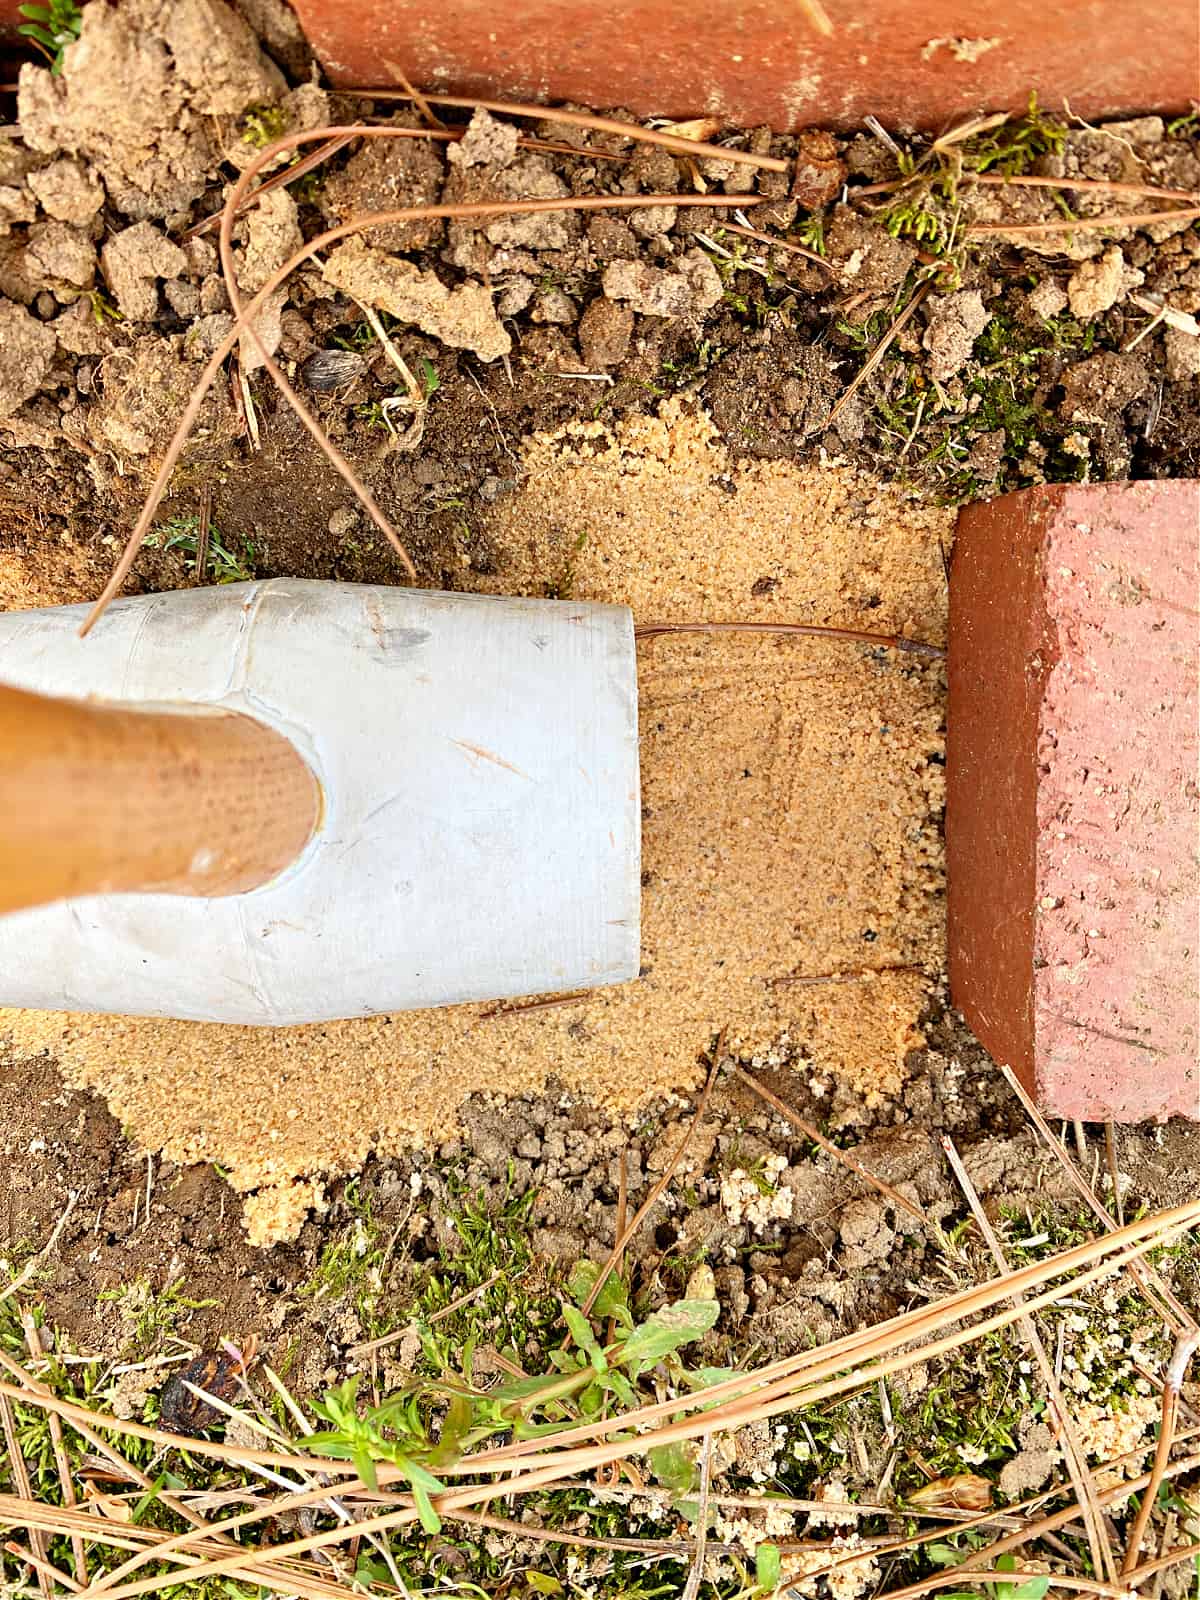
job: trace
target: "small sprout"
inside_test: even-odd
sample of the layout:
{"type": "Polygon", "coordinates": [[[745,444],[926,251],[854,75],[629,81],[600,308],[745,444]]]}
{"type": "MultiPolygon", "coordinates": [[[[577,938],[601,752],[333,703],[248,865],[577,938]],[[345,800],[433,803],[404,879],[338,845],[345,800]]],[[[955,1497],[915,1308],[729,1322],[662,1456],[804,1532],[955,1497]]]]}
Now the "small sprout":
{"type": "Polygon", "coordinates": [[[17,32],[26,38],[49,60],[51,73],[57,75],[61,74],[64,50],[79,38],[82,22],[81,9],[76,0],[49,0],[48,4],[21,4],[18,13],[27,20],[18,26],[17,32]]]}
{"type": "Polygon", "coordinates": [[[822,257],[826,256],[826,246],[824,226],[824,217],[822,213],[814,213],[797,224],[791,236],[794,240],[822,257]]]}
{"type": "Polygon", "coordinates": [[[964,153],[964,164],[970,169],[979,173],[994,171],[1011,177],[1026,173],[1039,157],[1061,153],[1067,132],[1066,127],[1045,113],[1038,105],[1036,93],[1031,93],[1027,112],[1024,117],[1007,121],[967,144],[964,153]]]}
{"type": "Polygon", "coordinates": [[[422,357],[420,361],[421,379],[425,401],[429,400],[436,391],[442,387],[437,370],[428,358],[422,357]]]}
{"type": "MultiPolygon", "coordinates": [[[[252,581],[255,576],[252,564],[256,554],[255,546],[247,539],[242,539],[242,555],[235,554],[228,539],[214,525],[210,525],[205,563],[205,574],[215,585],[252,581]]],[[[200,520],[196,515],[180,515],[159,524],[146,536],[145,542],[148,546],[165,550],[177,549],[195,557],[199,548],[200,520]]]]}
{"type": "Polygon", "coordinates": [[[97,326],[103,326],[106,321],[119,322],[124,320],[123,315],[112,300],[99,287],[88,291],[88,299],[91,306],[93,318],[97,326]]]}
{"type": "Polygon", "coordinates": [[[764,1595],[774,1594],[780,1585],[782,1573],[781,1554],[778,1545],[765,1541],[758,1545],[755,1554],[755,1569],[756,1581],[759,1592],[764,1595]]]}

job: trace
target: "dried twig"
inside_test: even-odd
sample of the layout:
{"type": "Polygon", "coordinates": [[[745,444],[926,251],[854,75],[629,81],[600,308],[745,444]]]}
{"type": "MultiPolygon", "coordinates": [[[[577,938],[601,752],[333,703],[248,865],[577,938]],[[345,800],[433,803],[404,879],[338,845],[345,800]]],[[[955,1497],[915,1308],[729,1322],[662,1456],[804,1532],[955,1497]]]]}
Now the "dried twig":
{"type": "MultiPolygon", "coordinates": [[[[72,1593],[80,1593],[82,1586],[44,1558],[35,1555],[14,1541],[8,1541],[3,1546],[5,1551],[31,1567],[37,1573],[42,1594],[53,1595],[53,1584],[60,1584],[72,1593]]],[[[31,1529],[31,1542],[34,1536],[31,1529]]]]}
{"type": "Polygon", "coordinates": [[[967,236],[974,237],[1040,234],[1044,233],[1097,231],[1109,228],[1137,228],[1153,226],[1160,223],[1180,221],[1187,222],[1200,218],[1200,206],[1192,205],[1173,210],[1144,213],[1110,214],[1104,216],[1073,219],[1058,218],[1039,222],[1000,224],[969,224],[966,229],[967,236]]]}
{"type": "Polygon", "coordinates": [[[814,250],[783,237],[778,237],[736,222],[722,221],[719,226],[720,231],[725,231],[760,242],[774,248],[779,248],[808,260],[832,273],[836,270],[831,263],[814,250]]]}
{"type": "Polygon", "coordinates": [[[435,129],[445,129],[446,125],[436,114],[426,96],[414,87],[398,63],[385,57],[383,63],[389,75],[415,105],[429,127],[435,129]]]}
{"type": "MultiPolygon", "coordinates": [[[[438,217],[456,219],[552,211],[621,209],[655,204],[690,205],[742,205],[761,203],[761,196],[716,197],[693,195],[606,195],[543,200],[518,200],[411,207],[360,215],[313,238],[275,271],[247,303],[236,308],[234,326],[214,350],[197,381],[135,525],[105,587],[79,630],[85,637],[123,584],[149,527],[211,384],[230,350],[244,332],[265,357],[253,322],[268,297],[298,266],[341,238],[377,225],[438,217]]],[[[417,573],[395,531],[357,475],[300,400],[270,357],[263,362],[296,414],[354,492],[372,520],[396,550],[412,581],[417,573]]],[[[394,137],[409,130],[353,124],[290,134],[268,147],[243,171],[228,198],[222,222],[222,259],[232,261],[230,241],[233,213],[260,167],[284,150],[336,136],[394,137]]]]}
{"type": "Polygon", "coordinates": [[[1112,1191],[1112,1202],[1118,1225],[1124,1225],[1123,1199],[1121,1193],[1115,1131],[1114,1123],[1111,1119],[1105,1122],[1105,1149],[1112,1191]]]}
{"type": "MultiPolygon", "coordinates": [[[[961,183],[1008,188],[1031,187],[1126,194],[1167,201],[1200,202],[1200,194],[1191,191],[1101,179],[1031,175],[1002,175],[967,171],[958,175],[957,182],[961,183]]],[[[867,185],[853,187],[850,191],[851,199],[895,191],[928,176],[926,171],[867,185]]]]}
{"type": "Polygon", "coordinates": [[[393,437],[393,447],[403,453],[414,451],[423,436],[428,405],[428,398],[391,339],[375,309],[364,302],[355,301],[381,345],[388,360],[398,373],[407,391],[408,403],[413,412],[413,420],[404,435],[398,434],[390,420],[387,408],[390,402],[383,402],[384,421],[393,437]]]}
{"type": "MultiPolygon", "coordinates": [[[[1084,1518],[1094,1572],[1105,1572],[1112,1581],[1117,1579],[1116,1562],[1105,1534],[1094,1482],[1086,1464],[1086,1457],[1054,1370],[1032,1316],[1026,1313],[1019,1319],[1019,1325],[1037,1363],[1066,1444],[1066,1463],[1084,1518]]],[[[942,1134],[940,1142],[966,1198],[976,1223],[999,1271],[1006,1272],[1009,1266],[1004,1250],[985,1212],[974,1185],[951,1139],[942,1134]]]]}
{"type": "MultiPolygon", "coordinates": [[[[64,1504],[72,1508],[78,1503],[63,1436],[61,1418],[49,1413],[47,1421],[64,1504]]],[[[43,1355],[40,1332],[30,1313],[22,1311],[21,1321],[28,1350],[35,1361],[43,1355]]],[[[89,1581],[86,1549],[81,1535],[75,1533],[71,1539],[76,1578],[85,1586],[89,1581]]]]}
{"type": "Polygon", "coordinates": [[[941,1247],[946,1243],[942,1230],[916,1205],[910,1201],[891,1185],[868,1169],[851,1153],[837,1146],[739,1063],[734,1061],[733,1070],[742,1080],[791,1124],[840,1163],[865,1180],[886,1198],[890,1204],[914,1218],[921,1226],[932,1230],[941,1247]]]}
{"type": "Polygon", "coordinates": [[[944,658],[946,651],[940,647],[898,635],[885,635],[825,625],[765,622],[661,622],[636,625],[634,631],[636,639],[645,639],[663,635],[691,633],[729,634],[796,635],[839,639],[893,649],[930,658],[944,658]]]}
{"type": "MultiPolygon", "coordinates": [[[[241,199],[234,216],[240,216],[266,194],[309,173],[351,142],[356,135],[347,134],[332,139],[291,166],[282,169],[265,180],[241,199]]],[[[180,244],[219,228],[223,213],[223,208],[183,231],[178,237],[180,244]]],[[[414,129],[408,131],[412,137],[431,137],[427,130],[414,129]]]]}
{"type": "Polygon", "coordinates": [[[711,1480],[712,1434],[706,1431],[700,1439],[700,1475],[699,1498],[696,1523],[695,1553],[682,1595],[681,1600],[696,1600],[704,1572],[711,1480]]]}
{"type": "Polygon", "coordinates": [[[1192,1329],[1179,1335],[1164,1375],[1159,1433],[1149,1481],[1139,1503],[1121,1571],[1123,1576],[1129,1576],[1138,1565],[1142,1541],[1169,1459],[1175,1435],[1180,1391],[1188,1365],[1200,1342],[1200,1329],[1192,1329]]]}
{"type": "Polygon", "coordinates": [[[203,584],[206,571],[211,528],[212,494],[211,487],[207,484],[201,489],[194,571],[197,581],[203,584]]]}
{"type": "Polygon", "coordinates": [[[819,425],[821,429],[830,427],[853,397],[879,365],[899,334],[915,314],[920,305],[934,286],[931,278],[918,288],[906,307],[898,315],[877,343],[867,360],[835,404],[829,414],[819,425]]]}
{"type": "Polygon", "coordinates": [[[805,988],[871,981],[880,976],[900,973],[911,974],[921,974],[924,969],[918,965],[910,963],[895,963],[876,967],[817,974],[784,974],[764,981],[768,988],[787,987],[805,988]]]}
{"type": "Polygon", "coordinates": [[[835,31],[833,23],[820,0],[801,0],[801,7],[813,29],[822,36],[831,37],[835,31]]]}
{"type": "MultiPolygon", "coordinates": [[[[655,145],[692,158],[711,158],[770,171],[787,172],[790,164],[785,160],[729,147],[710,144],[611,118],[549,106],[526,103],[497,101],[425,92],[422,98],[431,105],[470,110],[480,109],[513,117],[532,118],[549,123],[583,128],[628,138],[636,142],[655,145]]],[[[404,90],[359,89],[339,87],[338,94],[384,101],[413,99],[412,95],[404,90]]]]}
{"type": "Polygon", "coordinates": [[[54,1248],[74,1210],[78,1199],[78,1191],[70,1189],[66,1203],[44,1245],[27,1263],[19,1273],[0,1289],[0,1303],[21,1291],[36,1274],[41,1264],[54,1248]]]}
{"type": "MultiPolygon", "coordinates": [[[[1038,1107],[1015,1072],[1007,1064],[1002,1064],[1000,1070],[1049,1150],[1053,1154],[1073,1187],[1100,1222],[1109,1230],[1118,1226],[1116,1220],[1088,1185],[1068,1155],[1061,1141],[1056,1138],[1038,1107]]],[[[1183,1329],[1196,1329],[1198,1325],[1190,1312],[1180,1301],[1149,1262],[1133,1262],[1129,1269],[1130,1275],[1145,1292],[1156,1300],[1156,1308],[1174,1334],[1183,1329]]]]}
{"type": "Polygon", "coordinates": [[[479,1013],[479,1020],[491,1020],[531,1014],[572,1004],[583,1003],[593,997],[593,991],[579,991],[547,998],[510,1004],[497,1003],[479,1013]]]}
{"type": "MultiPolygon", "coordinates": [[[[461,1294],[425,1320],[432,1325],[449,1316],[492,1287],[503,1275],[503,1269],[499,1269],[482,1282],[461,1294]]],[[[390,1334],[367,1342],[348,1347],[347,1355],[358,1357],[376,1352],[403,1339],[414,1324],[408,1324],[390,1334]]]]}

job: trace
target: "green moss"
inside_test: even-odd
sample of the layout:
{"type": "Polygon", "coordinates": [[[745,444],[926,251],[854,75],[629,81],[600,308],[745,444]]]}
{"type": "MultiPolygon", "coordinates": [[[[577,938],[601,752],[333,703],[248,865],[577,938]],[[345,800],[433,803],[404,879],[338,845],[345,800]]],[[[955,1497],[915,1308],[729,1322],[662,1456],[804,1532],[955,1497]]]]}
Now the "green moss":
{"type": "Polygon", "coordinates": [[[256,149],[265,148],[283,136],[289,129],[289,115],[282,106],[267,104],[250,107],[243,115],[241,127],[241,140],[256,149]]]}
{"type": "Polygon", "coordinates": [[[115,1303],[125,1325],[127,1343],[124,1352],[127,1359],[143,1359],[160,1352],[164,1344],[178,1336],[194,1311],[215,1308],[219,1302],[211,1299],[197,1300],[185,1295],[183,1282],[178,1280],[155,1292],[148,1279],[143,1277],[121,1288],[103,1291],[97,1296],[97,1304],[115,1303]]]}
{"type": "Polygon", "coordinates": [[[963,164],[969,170],[981,173],[993,172],[1012,177],[1027,173],[1041,157],[1061,152],[1067,133],[1066,126],[1039,108],[1036,93],[1031,93],[1027,112],[1020,118],[1010,119],[997,128],[973,137],[963,148],[963,164]]]}
{"type": "Polygon", "coordinates": [[[388,1235],[375,1219],[370,1201],[363,1196],[356,1181],[347,1185],[342,1200],[351,1214],[351,1221],[341,1235],[323,1247],[319,1262],[312,1277],[296,1291],[300,1298],[320,1302],[347,1302],[356,1313],[366,1340],[391,1330],[379,1316],[385,1285],[385,1274],[389,1258],[388,1235]]]}

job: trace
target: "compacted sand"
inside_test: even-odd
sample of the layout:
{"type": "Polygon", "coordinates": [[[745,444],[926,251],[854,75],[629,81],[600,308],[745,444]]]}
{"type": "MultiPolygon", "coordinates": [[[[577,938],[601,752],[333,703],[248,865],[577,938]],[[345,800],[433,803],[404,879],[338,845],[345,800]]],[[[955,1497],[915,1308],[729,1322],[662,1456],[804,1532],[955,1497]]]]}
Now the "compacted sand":
{"type": "MultiPolygon", "coordinates": [[[[133,1138],[177,1161],[215,1161],[245,1195],[250,1237],[263,1243],[290,1236],[321,1195],[321,1175],[353,1170],[369,1153],[440,1138],[467,1093],[536,1091],[551,1077],[622,1112],[666,1091],[693,1088],[716,1032],[752,1054],[788,1040],[815,1072],[844,1077],[868,1095],[897,1088],[929,981],[943,956],[942,755],[944,676],[939,662],[853,644],[785,636],[691,635],[648,638],[639,645],[644,801],[643,973],[637,982],[548,1009],[512,1013],[476,1006],[277,1031],[22,1011],[0,1013],[0,1031],[18,1052],[50,1052],[71,1081],[100,1089],[133,1138]]],[[[659,420],[638,418],[614,432],[584,424],[529,442],[523,487],[495,509],[488,530],[499,578],[463,573],[464,587],[628,601],[639,623],[711,620],[821,622],[944,643],[951,516],[842,466],[734,462],[703,418],[669,403],[659,420]]],[[[8,604],[46,603],[47,597],[7,573],[8,604]]]]}

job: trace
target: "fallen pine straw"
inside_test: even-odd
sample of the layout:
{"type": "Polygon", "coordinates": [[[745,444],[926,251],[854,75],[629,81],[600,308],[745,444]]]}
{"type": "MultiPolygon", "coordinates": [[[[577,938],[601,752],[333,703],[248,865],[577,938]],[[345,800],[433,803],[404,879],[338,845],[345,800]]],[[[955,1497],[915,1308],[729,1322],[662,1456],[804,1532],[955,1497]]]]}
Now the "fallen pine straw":
{"type": "Polygon", "coordinates": [[[899,635],[887,635],[826,625],[774,622],[670,622],[637,624],[634,630],[637,640],[684,633],[791,635],[841,639],[894,649],[932,659],[944,659],[946,652],[941,647],[899,635]]]}
{"type": "MultiPolygon", "coordinates": [[[[1071,1481],[1084,1515],[1093,1570],[1104,1571],[1115,1581],[1117,1575],[1115,1557],[1104,1534],[1094,1480],[1087,1468],[1085,1454],[1054,1369],[1032,1316],[1026,1312],[1020,1317],[1018,1325],[1035,1358],[1048,1395],[1055,1422],[1065,1442],[1064,1454],[1071,1481]]],[[[1008,1271],[1008,1263],[998,1236],[990,1223],[976,1189],[951,1139],[944,1134],[941,1139],[942,1147],[967,1200],[976,1224],[999,1271],[1008,1271]]]]}
{"type": "MultiPolygon", "coordinates": [[[[656,145],[674,153],[700,159],[710,158],[777,172],[789,172],[789,162],[781,158],[757,154],[736,148],[710,144],[616,119],[589,113],[530,103],[497,101],[435,93],[423,92],[420,98],[432,105],[455,109],[477,110],[554,123],[626,137],[635,142],[656,145]]],[[[419,99],[410,88],[373,89],[339,88],[337,92],[342,96],[414,103],[419,99]]],[[[589,155],[589,151],[581,150],[578,154],[589,155]]]]}
{"type": "MultiPolygon", "coordinates": [[[[659,1444],[729,1431],[849,1392],[890,1373],[953,1351],[1112,1274],[1147,1249],[1163,1244],[1200,1222],[1200,1201],[1148,1217],[1041,1262],[1035,1262],[831,1343],[715,1385],[698,1396],[681,1396],[555,1434],[476,1452],[441,1470],[442,1476],[482,1478],[447,1489],[435,1499],[438,1512],[451,1520],[464,1511],[471,1516],[498,1494],[513,1497],[645,1452],[659,1444]],[[964,1327],[962,1317],[991,1311],[984,1320],[964,1327]]],[[[68,1508],[39,1506],[21,1496],[0,1500],[0,1516],[11,1526],[75,1533],[130,1550],[129,1574],[150,1560],[186,1563],[187,1581],[237,1575],[278,1591],[323,1597],[346,1592],[305,1566],[303,1576],[294,1565],[298,1558],[343,1544],[357,1534],[409,1527],[419,1515],[407,1494],[390,1496],[395,1509],[279,1544],[221,1550],[214,1541],[260,1521],[328,1501],[332,1491],[349,1504],[362,1486],[351,1464],[306,1454],[299,1442],[294,1453],[264,1452],[179,1436],[94,1412],[33,1388],[27,1375],[24,1385],[0,1384],[5,1397],[110,1431],[152,1440],[157,1445],[243,1465],[285,1465],[334,1479],[321,1487],[265,1499],[250,1511],[170,1537],[68,1508]]],[[[182,1577],[177,1566],[123,1583],[114,1572],[93,1581],[87,1592],[120,1600],[170,1587],[182,1577]]],[[[984,1564],[1035,1535],[1024,1528],[972,1555],[972,1574],[991,1570],[984,1564]]],[[[1052,1584],[1079,1592],[1120,1596],[1127,1588],[1053,1574],[1052,1584]]],[[[1081,1507],[1076,1502],[1029,1528],[1045,1533],[1075,1519],[1081,1507]]],[[[1133,1482],[1098,1496],[1103,1505],[1137,1491],[1133,1482]]],[[[939,1578],[895,1593],[908,1597],[943,1586],[939,1578]]],[[[381,1463],[379,1479],[395,1483],[403,1474],[381,1463]]],[[[1132,1586],[1137,1570],[1124,1577],[1132,1586]]]]}

